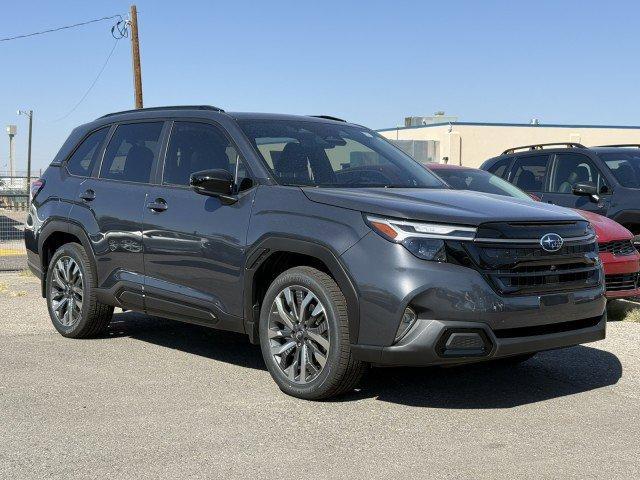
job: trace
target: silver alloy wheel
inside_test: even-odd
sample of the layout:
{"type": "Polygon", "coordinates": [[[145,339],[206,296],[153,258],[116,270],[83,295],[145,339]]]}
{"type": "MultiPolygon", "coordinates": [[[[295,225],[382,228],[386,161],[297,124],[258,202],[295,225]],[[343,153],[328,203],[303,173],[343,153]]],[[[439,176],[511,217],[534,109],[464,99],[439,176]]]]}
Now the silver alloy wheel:
{"type": "Polygon", "coordinates": [[[79,320],[81,315],[83,302],[83,275],[79,266],[75,260],[68,256],[62,256],[56,263],[53,271],[49,288],[50,289],[51,309],[57,320],[62,326],[69,327],[75,325],[79,320]]]}
{"type": "Polygon", "coordinates": [[[330,347],[330,329],[326,311],[319,299],[307,288],[300,286],[289,286],[278,293],[271,307],[268,328],[269,346],[275,362],[291,382],[305,384],[314,380],[322,371],[326,364],[330,347]]]}

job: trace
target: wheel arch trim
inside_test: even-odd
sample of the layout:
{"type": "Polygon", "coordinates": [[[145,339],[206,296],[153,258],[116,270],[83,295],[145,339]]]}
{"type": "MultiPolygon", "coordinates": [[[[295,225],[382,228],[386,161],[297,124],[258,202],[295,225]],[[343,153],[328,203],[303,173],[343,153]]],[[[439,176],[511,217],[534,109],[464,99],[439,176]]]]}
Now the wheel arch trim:
{"type": "Polygon", "coordinates": [[[95,255],[88,235],[84,229],[76,223],[68,220],[56,219],[48,221],[41,229],[38,240],[38,251],[40,254],[40,260],[42,271],[41,286],[43,294],[45,294],[46,274],[48,267],[45,263],[45,255],[44,246],[48,239],[53,235],[59,233],[71,234],[79,239],[83,247],[87,253],[94,269],[96,264],[95,255]]]}
{"type": "Polygon", "coordinates": [[[340,261],[338,256],[328,247],[313,241],[285,236],[269,236],[258,241],[247,255],[244,279],[244,323],[245,331],[249,336],[252,343],[258,343],[259,312],[253,302],[254,292],[254,278],[260,266],[275,254],[280,253],[288,253],[305,255],[317,259],[325,265],[343,293],[347,302],[347,312],[349,323],[349,332],[351,344],[357,343],[360,323],[358,295],[355,285],[346,269],[340,261]]]}

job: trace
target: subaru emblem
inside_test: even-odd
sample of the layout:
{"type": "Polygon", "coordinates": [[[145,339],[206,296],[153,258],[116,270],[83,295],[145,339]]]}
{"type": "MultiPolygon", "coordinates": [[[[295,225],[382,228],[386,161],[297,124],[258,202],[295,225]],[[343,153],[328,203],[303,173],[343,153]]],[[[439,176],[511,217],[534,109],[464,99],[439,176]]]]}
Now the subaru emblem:
{"type": "Polygon", "coordinates": [[[542,236],[539,242],[541,246],[545,251],[550,252],[556,252],[562,248],[564,242],[563,238],[559,235],[554,233],[549,233],[543,236],[542,236]]]}

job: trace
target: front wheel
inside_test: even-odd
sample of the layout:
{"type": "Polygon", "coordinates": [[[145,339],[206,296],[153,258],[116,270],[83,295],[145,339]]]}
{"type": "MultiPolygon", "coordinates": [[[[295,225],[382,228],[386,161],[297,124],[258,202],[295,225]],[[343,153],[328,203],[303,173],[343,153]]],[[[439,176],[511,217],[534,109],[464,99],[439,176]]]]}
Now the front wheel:
{"type": "Polygon", "coordinates": [[[365,368],[363,363],[353,358],[350,346],[346,301],[336,282],[325,273],[310,267],[296,267],[284,272],[273,281],[264,298],[260,316],[260,341],[263,357],[271,375],[282,391],[296,397],[311,400],[326,399],[352,390],[360,379],[365,368]]]}

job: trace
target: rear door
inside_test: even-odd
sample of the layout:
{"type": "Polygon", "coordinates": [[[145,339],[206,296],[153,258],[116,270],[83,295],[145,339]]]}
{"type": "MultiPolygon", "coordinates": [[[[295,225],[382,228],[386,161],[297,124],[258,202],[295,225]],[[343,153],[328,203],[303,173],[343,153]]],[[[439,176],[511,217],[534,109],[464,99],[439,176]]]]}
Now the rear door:
{"type": "Polygon", "coordinates": [[[236,146],[221,127],[207,121],[176,121],[172,124],[163,168],[159,173],[158,185],[151,186],[143,216],[146,283],[145,288],[145,303],[148,313],[231,329],[242,330],[243,271],[245,260],[247,234],[255,189],[236,146]],[[209,169],[226,169],[236,177],[237,202],[228,204],[215,197],[198,194],[189,187],[190,173],[209,169]]]}
{"type": "Polygon", "coordinates": [[[546,177],[549,164],[549,153],[533,154],[520,156],[514,159],[509,176],[508,180],[525,192],[536,195],[538,198],[542,198],[543,192],[545,191],[546,177]]]}
{"type": "Polygon", "coordinates": [[[143,278],[144,274],[142,232],[142,218],[146,196],[160,149],[164,125],[163,121],[118,124],[113,130],[103,155],[101,164],[96,167],[98,171],[97,178],[88,178],[80,184],[78,206],[81,211],[80,219],[86,227],[95,252],[99,286],[115,289],[120,301],[129,308],[143,309],[143,278]]]}
{"type": "Polygon", "coordinates": [[[562,206],[590,211],[595,213],[606,214],[611,191],[603,175],[590,158],[582,153],[555,153],[549,172],[548,190],[543,196],[544,201],[562,206]],[[578,183],[588,183],[593,185],[599,193],[597,201],[587,196],[580,196],[573,194],[573,187],[578,183]]]}

